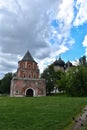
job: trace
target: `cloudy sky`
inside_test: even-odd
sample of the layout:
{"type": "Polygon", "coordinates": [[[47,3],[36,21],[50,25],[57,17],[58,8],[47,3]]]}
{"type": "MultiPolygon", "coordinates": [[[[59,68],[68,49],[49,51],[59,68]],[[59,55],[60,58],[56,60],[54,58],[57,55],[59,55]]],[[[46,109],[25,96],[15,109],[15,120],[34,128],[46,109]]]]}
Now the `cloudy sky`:
{"type": "Polygon", "coordinates": [[[46,66],[54,61],[61,55],[61,57],[66,63],[69,58],[70,61],[74,61],[84,55],[86,55],[87,57],[87,0],[34,0],[0,0],[0,78],[2,78],[5,73],[11,72],[15,72],[17,68],[18,64],[18,61],[23,57],[27,50],[29,50],[32,55],[37,62],[42,73],[43,70],[46,66]]]}

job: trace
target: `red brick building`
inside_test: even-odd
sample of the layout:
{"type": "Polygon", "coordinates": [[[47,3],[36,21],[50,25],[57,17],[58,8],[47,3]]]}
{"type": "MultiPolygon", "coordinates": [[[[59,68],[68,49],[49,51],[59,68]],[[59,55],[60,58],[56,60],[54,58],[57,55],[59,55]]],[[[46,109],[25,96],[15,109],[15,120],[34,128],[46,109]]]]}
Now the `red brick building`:
{"type": "Polygon", "coordinates": [[[39,71],[37,63],[33,58],[29,52],[28,50],[27,52],[21,61],[18,62],[18,68],[16,74],[12,79],[11,83],[10,96],[45,96],[46,94],[46,86],[45,81],[44,79],[40,79],[39,76],[39,71]]]}

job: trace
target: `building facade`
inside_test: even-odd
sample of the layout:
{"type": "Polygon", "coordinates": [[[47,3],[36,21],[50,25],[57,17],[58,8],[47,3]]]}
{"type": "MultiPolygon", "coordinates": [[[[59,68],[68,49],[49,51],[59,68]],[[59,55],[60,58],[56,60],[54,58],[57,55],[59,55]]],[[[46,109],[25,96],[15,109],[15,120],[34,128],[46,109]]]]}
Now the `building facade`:
{"type": "Polygon", "coordinates": [[[54,61],[54,64],[53,62],[55,72],[58,72],[56,71],[60,70],[64,72],[66,72],[69,68],[73,66],[71,62],[69,60],[66,64],[61,58],[60,56],[59,59],[54,61]]]}
{"type": "Polygon", "coordinates": [[[14,77],[12,78],[10,92],[10,96],[32,96],[36,97],[37,96],[46,96],[46,88],[45,79],[40,79],[39,76],[39,69],[36,61],[34,60],[29,51],[27,51],[27,52],[21,61],[18,62],[18,68],[16,73],[14,77]]]}

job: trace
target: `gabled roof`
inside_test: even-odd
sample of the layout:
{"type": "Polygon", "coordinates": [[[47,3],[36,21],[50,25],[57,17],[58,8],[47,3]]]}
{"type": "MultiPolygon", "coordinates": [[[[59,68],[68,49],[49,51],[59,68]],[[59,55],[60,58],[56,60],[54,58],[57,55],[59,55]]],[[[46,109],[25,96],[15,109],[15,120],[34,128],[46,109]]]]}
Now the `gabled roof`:
{"type": "Polygon", "coordinates": [[[24,56],[21,61],[28,61],[35,62],[35,61],[31,55],[29,51],[28,50],[24,56]]]}

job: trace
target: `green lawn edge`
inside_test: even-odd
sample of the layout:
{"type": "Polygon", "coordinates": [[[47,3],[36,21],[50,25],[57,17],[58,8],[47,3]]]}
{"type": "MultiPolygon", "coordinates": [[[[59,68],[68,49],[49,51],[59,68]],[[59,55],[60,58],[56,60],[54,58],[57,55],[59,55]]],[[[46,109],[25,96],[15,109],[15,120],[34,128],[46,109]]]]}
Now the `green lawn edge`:
{"type": "Polygon", "coordinates": [[[48,96],[46,97],[37,97],[29,98],[25,97],[21,98],[15,97],[0,97],[0,130],[38,130],[70,130],[74,122],[73,122],[72,118],[73,116],[76,117],[81,113],[83,108],[87,105],[87,98],[76,97],[58,96],[48,96]]]}

